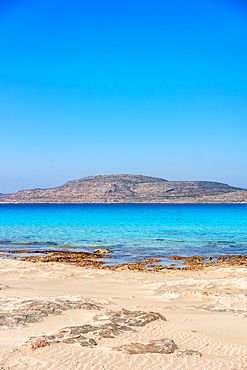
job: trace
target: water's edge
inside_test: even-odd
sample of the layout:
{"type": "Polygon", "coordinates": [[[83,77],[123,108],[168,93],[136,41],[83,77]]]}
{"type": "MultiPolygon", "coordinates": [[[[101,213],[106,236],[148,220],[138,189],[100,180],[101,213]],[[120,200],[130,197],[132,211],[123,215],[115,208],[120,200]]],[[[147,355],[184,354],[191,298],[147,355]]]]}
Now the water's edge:
{"type": "Polygon", "coordinates": [[[130,263],[141,258],[151,258],[158,255],[167,258],[171,256],[189,257],[194,256],[204,256],[215,258],[224,255],[247,255],[247,204],[10,204],[0,204],[0,249],[3,253],[7,251],[16,251],[22,249],[33,252],[46,251],[50,249],[80,252],[91,252],[96,248],[107,248],[112,250],[112,262],[123,263],[130,263]]]}

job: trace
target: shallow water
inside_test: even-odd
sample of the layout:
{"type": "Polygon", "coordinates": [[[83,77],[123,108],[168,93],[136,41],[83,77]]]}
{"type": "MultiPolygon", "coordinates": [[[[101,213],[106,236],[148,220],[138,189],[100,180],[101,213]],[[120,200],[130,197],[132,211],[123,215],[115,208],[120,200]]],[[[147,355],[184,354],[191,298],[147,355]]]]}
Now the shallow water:
{"type": "Polygon", "coordinates": [[[115,258],[120,262],[129,262],[141,257],[160,255],[165,256],[177,255],[182,256],[196,256],[200,255],[213,256],[228,254],[247,254],[247,204],[29,204],[5,205],[1,204],[0,209],[0,250],[6,250],[23,249],[23,244],[27,250],[61,249],[60,248],[79,251],[92,251],[92,247],[104,246],[113,250],[115,258]]]}

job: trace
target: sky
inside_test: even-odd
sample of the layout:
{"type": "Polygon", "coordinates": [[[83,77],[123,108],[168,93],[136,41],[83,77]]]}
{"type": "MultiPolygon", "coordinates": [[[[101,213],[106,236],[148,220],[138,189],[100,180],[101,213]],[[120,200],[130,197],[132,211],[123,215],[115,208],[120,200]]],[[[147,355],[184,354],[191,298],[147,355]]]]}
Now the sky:
{"type": "Polygon", "coordinates": [[[38,1],[20,0],[0,0],[0,193],[12,192],[27,188],[42,188],[59,186],[70,180],[87,176],[120,173],[140,174],[160,177],[170,180],[202,180],[223,182],[235,186],[247,188],[247,4],[245,0],[131,0],[42,0],[38,1]]]}

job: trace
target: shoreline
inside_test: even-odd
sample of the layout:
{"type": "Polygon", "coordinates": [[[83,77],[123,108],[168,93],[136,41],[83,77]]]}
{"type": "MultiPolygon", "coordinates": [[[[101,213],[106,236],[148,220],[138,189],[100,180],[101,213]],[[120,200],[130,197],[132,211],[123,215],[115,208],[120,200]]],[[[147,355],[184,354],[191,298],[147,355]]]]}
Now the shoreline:
{"type": "Polygon", "coordinates": [[[104,269],[116,271],[123,270],[129,270],[147,272],[160,272],[170,270],[202,270],[208,267],[217,267],[224,266],[228,267],[233,266],[243,266],[247,267],[247,255],[232,254],[228,255],[210,256],[196,256],[184,257],[175,255],[167,256],[162,256],[158,255],[136,259],[130,263],[109,263],[114,256],[113,252],[111,250],[103,248],[95,248],[94,252],[88,252],[84,251],[80,252],[76,251],[58,250],[38,250],[32,251],[24,249],[16,250],[4,250],[0,249],[0,257],[11,258],[22,261],[36,262],[53,262],[77,265],[83,267],[90,267],[98,269],[104,269]],[[28,256],[22,256],[26,254],[28,256]]]}
{"type": "Polygon", "coordinates": [[[154,369],[193,369],[197,370],[212,369],[246,370],[247,366],[247,345],[246,341],[247,321],[247,265],[230,265],[224,262],[210,265],[204,265],[204,269],[167,269],[163,271],[141,271],[137,269],[125,269],[119,270],[85,267],[69,263],[24,261],[19,259],[0,258],[0,282],[1,318],[5,317],[5,327],[0,329],[0,362],[3,370],[11,369],[26,370],[33,369],[44,370],[52,368],[57,369],[104,369],[108,370],[139,369],[147,370],[154,369]],[[136,348],[130,343],[137,343],[142,353],[127,354],[136,348]],[[162,349],[170,352],[155,352],[162,349]],[[38,349],[32,350],[33,346],[38,349]]]}

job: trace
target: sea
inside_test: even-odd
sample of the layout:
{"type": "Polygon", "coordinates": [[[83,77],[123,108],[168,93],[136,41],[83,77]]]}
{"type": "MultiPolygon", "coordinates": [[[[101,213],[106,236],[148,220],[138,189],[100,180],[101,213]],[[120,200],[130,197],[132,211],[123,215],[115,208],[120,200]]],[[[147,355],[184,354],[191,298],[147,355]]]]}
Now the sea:
{"type": "Polygon", "coordinates": [[[247,204],[0,204],[0,253],[6,257],[6,251],[13,252],[17,250],[35,251],[54,250],[87,251],[92,252],[94,248],[107,248],[113,251],[109,264],[133,262],[141,258],[160,256],[164,257],[163,264],[170,263],[166,258],[174,255],[183,257],[196,256],[208,256],[215,258],[221,255],[247,255],[247,204]]]}

